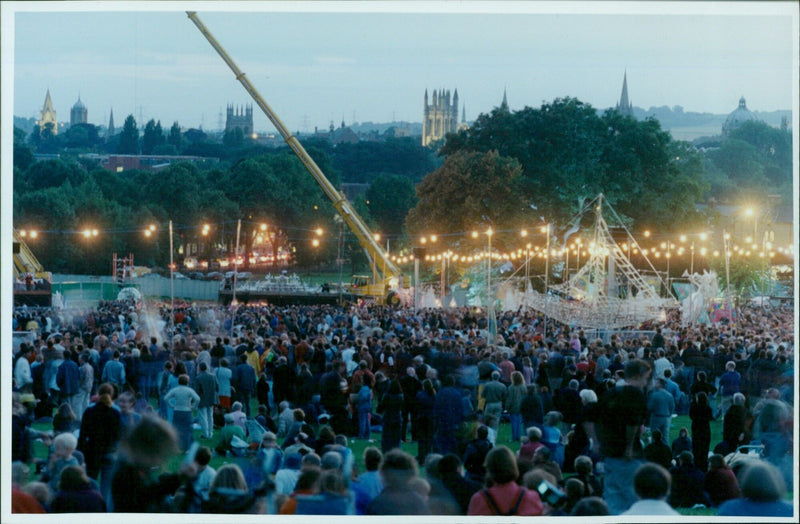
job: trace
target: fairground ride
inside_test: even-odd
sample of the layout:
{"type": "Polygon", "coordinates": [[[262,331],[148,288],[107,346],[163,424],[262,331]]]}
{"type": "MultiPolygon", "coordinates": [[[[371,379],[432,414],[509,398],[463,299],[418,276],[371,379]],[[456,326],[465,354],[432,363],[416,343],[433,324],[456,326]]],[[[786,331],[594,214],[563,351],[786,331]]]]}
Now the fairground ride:
{"type": "Polygon", "coordinates": [[[52,303],[52,294],[51,273],[46,271],[25,242],[21,233],[14,228],[13,235],[13,255],[14,277],[13,288],[14,306],[20,306],[25,305],[30,306],[49,307],[52,303]]]}

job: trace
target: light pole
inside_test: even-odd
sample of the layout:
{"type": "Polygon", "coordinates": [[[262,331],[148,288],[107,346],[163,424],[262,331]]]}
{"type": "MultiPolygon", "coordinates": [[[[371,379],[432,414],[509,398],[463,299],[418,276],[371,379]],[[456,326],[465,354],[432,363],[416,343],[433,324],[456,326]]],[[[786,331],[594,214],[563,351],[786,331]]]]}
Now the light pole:
{"type": "Polygon", "coordinates": [[[492,295],[491,275],[492,263],[492,252],[491,241],[493,232],[491,227],[489,227],[486,232],[487,236],[487,246],[488,250],[487,255],[487,303],[493,300],[492,295]]]}
{"type": "Polygon", "coordinates": [[[550,246],[550,225],[549,223],[542,227],[542,232],[546,233],[545,262],[545,291],[544,295],[545,305],[544,311],[545,317],[544,321],[543,338],[546,342],[547,333],[548,311],[548,299],[549,277],[549,268],[550,246]]]}
{"type": "Polygon", "coordinates": [[[170,261],[170,305],[170,348],[173,349],[174,319],[174,254],[173,231],[173,224],[171,219],[169,222],[170,261]]]}

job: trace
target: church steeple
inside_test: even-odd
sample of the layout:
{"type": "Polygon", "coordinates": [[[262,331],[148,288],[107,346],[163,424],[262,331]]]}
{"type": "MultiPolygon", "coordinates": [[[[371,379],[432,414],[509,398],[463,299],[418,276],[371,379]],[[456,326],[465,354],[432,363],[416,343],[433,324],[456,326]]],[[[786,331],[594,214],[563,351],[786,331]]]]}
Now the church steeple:
{"type": "Polygon", "coordinates": [[[509,111],[509,108],[507,100],[507,93],[505,87],[504,90],[503,99],[500,106],[500,109],[505,111],[509,111]]]}
{"type": "Polygon", "coordinates": [[[46,128],[47,124],[52,124],[52,132],[55,136],[58,132],[58,126],[56,112],[54,108],[48,87],[44,104],[40,113],[39,126],[41,133],[46,128]]]}
{"type": "Polygon", "coordinates": [[[115,134],[115,130],[113,112],[113,107],[110,111],[110,115],[109,120],[107,132],[107,137],[111,137],[115,134]]]}
{"type": "Polygon", "coordinates": [[[633,116],[633,112],[632,103],[629,101],[627,83],[627,75],[625,70],[623,81],[623,85],[620,100],[615,109],[621,114],[627,116],[633,116]]]}

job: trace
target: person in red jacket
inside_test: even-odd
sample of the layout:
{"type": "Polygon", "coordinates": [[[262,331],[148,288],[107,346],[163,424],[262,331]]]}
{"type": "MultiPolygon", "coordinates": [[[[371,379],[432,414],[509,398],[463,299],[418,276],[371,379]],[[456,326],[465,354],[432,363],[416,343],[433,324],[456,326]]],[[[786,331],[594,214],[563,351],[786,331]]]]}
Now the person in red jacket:
{"type": "Polygon", "coordinates": [[[520,486],[516,481],[519,474],[518,466],[513,453],[505,446],[497,446],[487,454],[486,459],[487,479],[492,485],[475,493],[470,500],[467,515],[504,515],[537,516],[542,514],[543,505],[537,492],[520,486]]]}

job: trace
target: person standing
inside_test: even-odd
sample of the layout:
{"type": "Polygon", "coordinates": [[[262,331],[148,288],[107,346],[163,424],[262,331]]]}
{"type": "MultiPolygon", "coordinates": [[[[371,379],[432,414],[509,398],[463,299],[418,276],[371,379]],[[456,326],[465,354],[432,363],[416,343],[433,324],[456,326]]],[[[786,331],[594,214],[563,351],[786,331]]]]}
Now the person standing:
{"type": "Polygon", "coordinates": [[[78,364],[74,361],[70,350],[64,350],[64,361],[59,366],[56,373],[56,382],[60,392],[61,402],[67,402],[77,416],[81,408],[80,401],[81,396],[80,381],[80,370],[78,364]]]}
{"type": "Polygon", "coordinates": [[[79,357],[80,364],[79,371],[79,383],[80,387],[78,411],[75,410],[76,420],[80,421],[86,408],[89,406],[92,390],[94,386],[94,368],[91,366],[89,353],[85,351],[79,357]]]}
{"type": "Polygon", "coordinates": [[[376,411],[382,414],[382,429],[381,450],[384,454],[393,449],[400,447],[402,438],[402,416],[404,403],[402,390],[399,381],[392,379],[388,391],[381,399],[376,411]]]}
{"type": "Polygon", "coordinates": [[[701,391],[695,395],[695,399],[690,406],[690,411],[692,439],[692,451],[696,465],[702,471],[706,471],[711,436],[710,421],[714,418],[708,400],[706,393],[701,391]]]}
{"type": "Polygon", "coordinates": [[[84,412],[81,423],[77,449],[83,453],[88,476],[96,480],[99,478],[101,494],[106,502],[110,502],[111,488],[111,478],[117,446],[121,437],[121,416],[119,411],[112,406],[113,385],[103,383],[98,390],[99,397],[96,403],[84,412]]]}
{"type": "Polygon", "coordinates": [[[173,409],[173,414],[172,423],[178,434],[180,451],[185,452],[189,448],[193,440],[192,419],[193,408],[199,404],[200,398],[196,392],[188,386],[189,382],[189,376],[183,373],[178,379],[178,385],[167,393],[164,399],[173,409]]]}
{"type": "Polygon", "coordinates": [[[195,378],[194,387],[200,399],[198,405],[198,411],[203,437],[208,439],[212,438],[214,429],[213,410],[218,401],[218,385],[216,377],[208,371],[208,367],[206,362],[200,362],[199,367],[199,373],[195,378]]]}
{"type": "Polygon", "coordinates": [[[642,463],[641,429],[647,419],[647,407],[644,391],[649,383],[652,372],[648,362],[638,359],[626,361],[624,368],[625,385],[617,386],[603,394],[599,406],[597,435],[588,435],[593,442],[593,452],[604,454],[605,474],[604,498],[612,515],[618,515],[630,508],[638,499],[631,480],[642,463]]]}
{"type": "Polygon", "coordinates": [[[219,406],[229,412],[231,405],[231,397],[232,391],[231,387],[232,381],[232,371],[229,367],[229,363],[227,358],[222,357],[219,362],[219,367],[215,368],[214,372],[218,385],[218,398],[219,406]]]}
{"type": "Polygon", "coordinates": [[[654,382],[655,386],[648,398],[647,407],[650,418],[649,424],[651,432],[657,430],[659,431],[664,444],[668,444],[672,415],[675,411],[675,404],[673,396],[665,390],[666,382],[664,378],[656,378],[654,382]]]}
{"type": "Polygon", "coordinates": [[[522,373],[518,371],[511,372],[511,385],[508,389],[507,398],[507,408],[509,413],[511,425],[512,439],[515,442],[520,440],[522,435],[522,416],[521,409],[523,400],[527,394],[527,389],[524,381],[524,377],[522,373]]]}
{"type": "Polygon", "coordinates": [[[248,362],[246,354],[242,354],[239,358],[240,363],[236,368],[234,375],[234,382],[238,400],[243,404],[245,414],[249,419],[250,415],[250,400],[256,387],[257,380],[255,370],[248,362]]]}
{"type": "Polygon", "coordinates": [[[101,379],[102,383],[111,383],[115,388],[116,392],[120,392],[126,380],[124,364],[120,360],[120,353],[118,350],[114,350],[112,360],[107,361],[103,369],[101,379]]]}
{"type": "Polygon", "coordinates": [[[507,396],[507,386],[500,381],[500,371],[492,371],[491,376],[491,381],[484,384],[481,395],[485,402],[484,407],[484,414],[488,425],[496,432],[498,428],[503,409],[503,405],[507,396]]]}

